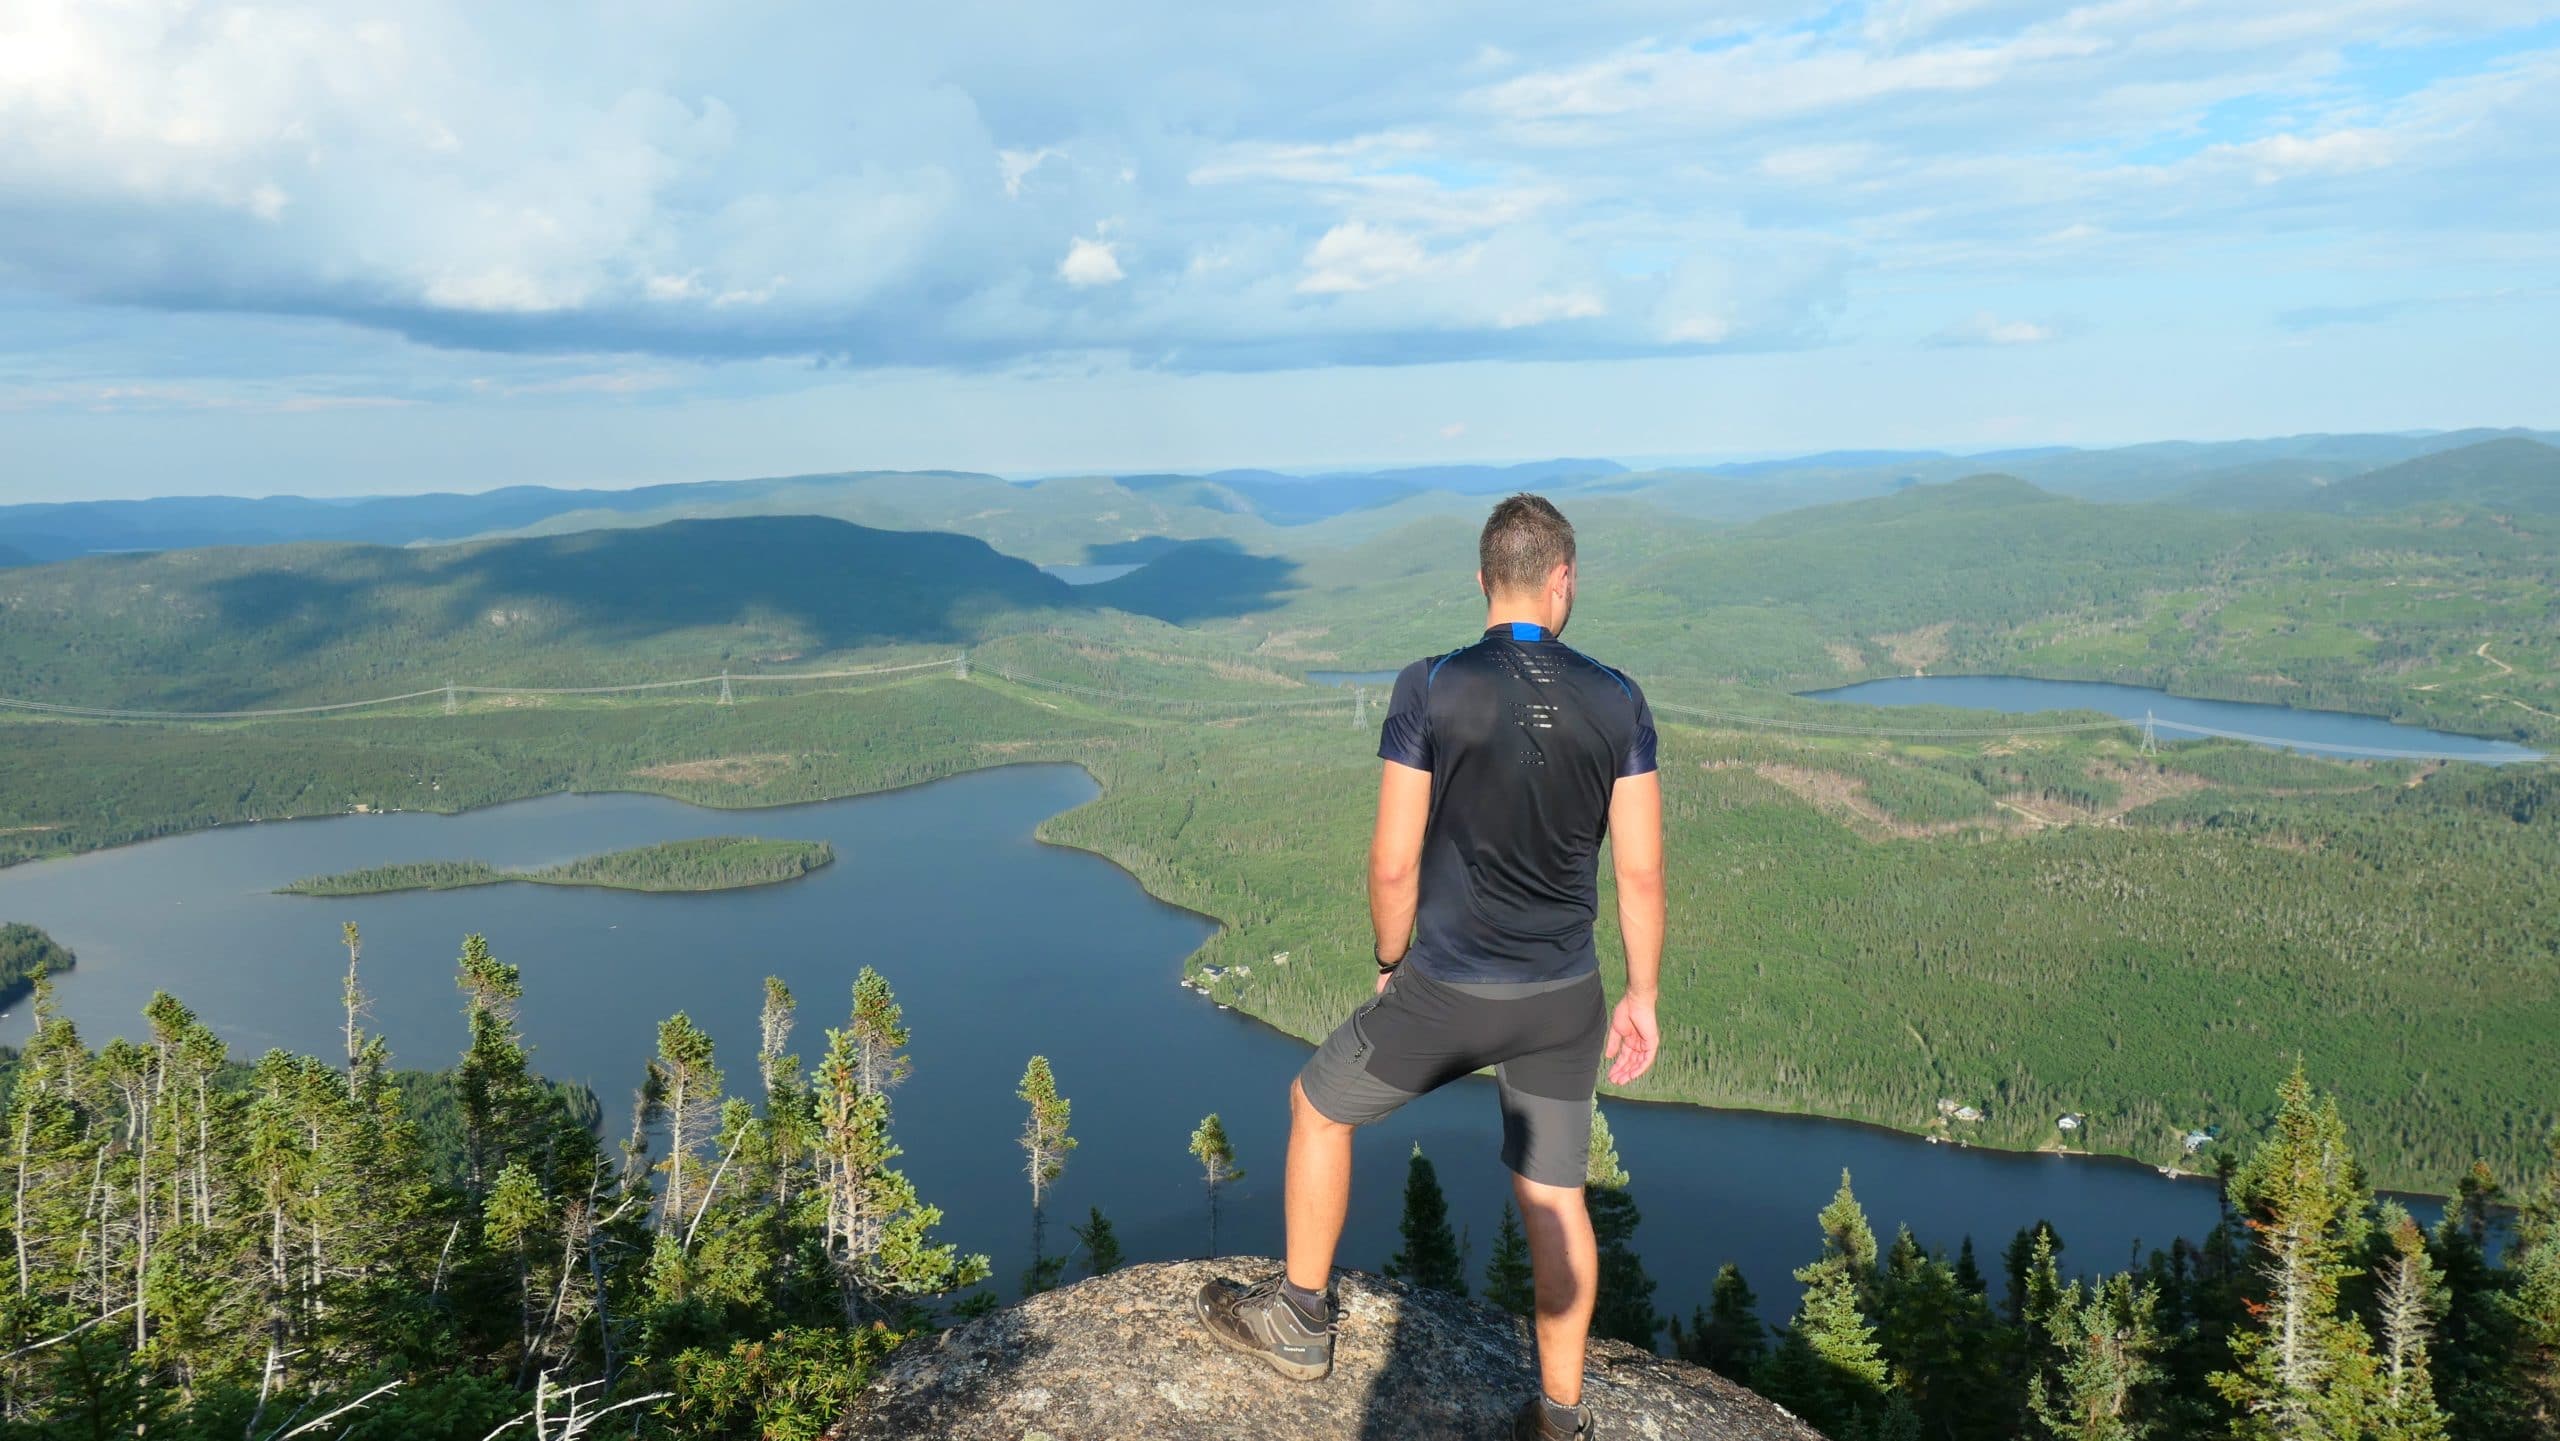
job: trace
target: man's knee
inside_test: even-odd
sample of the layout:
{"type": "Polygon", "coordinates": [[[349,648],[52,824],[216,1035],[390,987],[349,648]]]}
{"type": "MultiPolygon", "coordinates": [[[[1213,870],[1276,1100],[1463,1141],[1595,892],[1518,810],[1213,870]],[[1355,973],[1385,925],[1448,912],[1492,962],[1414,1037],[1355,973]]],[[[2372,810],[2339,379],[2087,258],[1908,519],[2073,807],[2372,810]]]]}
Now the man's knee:
{"type": "Polygon", "coordinates": [[[1314,1105],[1307,1095],[1301,1080],[1293,1078],[1289,1093],[1293,1124],[1313,1130],[1337,1130],[1347,1132],[1354,1128],[1345,1123],[1336,1121],[1314,1105]]]}

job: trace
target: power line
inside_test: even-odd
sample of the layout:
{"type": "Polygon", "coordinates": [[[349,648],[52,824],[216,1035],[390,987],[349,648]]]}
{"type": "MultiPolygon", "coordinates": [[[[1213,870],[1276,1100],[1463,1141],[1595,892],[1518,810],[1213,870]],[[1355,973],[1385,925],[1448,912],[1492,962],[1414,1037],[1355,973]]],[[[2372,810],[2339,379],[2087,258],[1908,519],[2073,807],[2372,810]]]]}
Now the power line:
{"type": "MultiPolygon", "coordinates": [[[[1346,705],[1355,725],[1364,725],[1369,706],[1363,687],[1353,685],[1348,696],[1273,698],[1159,695],[1084,685],[977,661],[965,650],[952,656],[896,665],[785,673],[723,673],[669,680],[583,687],[474,686],[454,684],[398,695],[301,707],[185,712],[83,706],[0,697],[0,708],[68,718],[183,722],[273,719],[331,714],[442,697],[447,715],[458,711],[458,696],[572,697],[629,694],[717,686],[721,703],[731,702],[733,684],[815,682],[946,669],[964,681],[979,672],[1018,685],[1093,701],[1150,706],[1185,715],[1316,710],[1346,705]]],[[[2303,741],[2161,719],[2148,712],[2141,721],[2121,718],[2040,726],[1998,727],[1875,727],[1723,710],[1653,699],[1654,710],[1715,725],[1834,736],[1919,740],[1988,740],[2138,729],[2145,754],[2156,751],[2158,729],[2319,754],[2420,761],[2479,761],[2493,759],[2480,754],[2303,741]]]]}
{"type": "Polygon", "coordinates": [[[448,715],[458,709],[457,696],[569,697],[635,693],[719,685],[725,695],[730,682],[803,682],[898,674],[951,667],[953,660],[944,658],[909,664],[800,673],[718,674],[672,680],[586,687],[487,686],[448,684],[431,689],[389,696],[311,706],[215,711],[168,711],[82,706],[0,697],[0,708],[70,718],[163,721],[211,721],[285,718],[336,713],[441,697],[448,715]]]}

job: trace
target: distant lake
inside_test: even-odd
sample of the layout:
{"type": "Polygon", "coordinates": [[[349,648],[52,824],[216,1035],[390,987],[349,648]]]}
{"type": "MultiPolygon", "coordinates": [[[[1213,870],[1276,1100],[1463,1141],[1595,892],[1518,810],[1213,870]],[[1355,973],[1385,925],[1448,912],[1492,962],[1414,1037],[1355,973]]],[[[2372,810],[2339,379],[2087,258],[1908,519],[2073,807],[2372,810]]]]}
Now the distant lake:
{"type": "Polygon", "coordinates": [[[1111,564],[1063,564],[1043,565],[1040,569],[1072,586],[1080,586],[1096,584],[1120,578],[1140,568],[1143,563],[1115,563],[1111,564]]]}
{"type": "Polygon", "coordinates": [[[1303,673],[1305,680],[1311,684],[1331,686],[1348,686],[1391,687],[1399,674],[1398,670],[1351,671],[1332,670],[1310,670],[1303,673]]]}
{"type": "Polygon", "coordinates": [[[2151,713],[2171,740],[2195,738],[2186,726],[2228,734],[2275,748],[2346,757],[2420,752],[2496,764],[2540,759],[2539,753],[2512,743],[2393,723],[2378,717],[2267,704],[2189,698],[2146,687],[1999,676],[1950,676],[1942,677],[1895,677],[1806,693],[1804,698],[1879,706],[1934,706],[2018,714],[2075,710],[2095,711],[2138,722],[2151,713]]]}
{"type": "MultiPolygon", "coordinates": [[[[1287,1087],[1308,1046],[1177,986],[1185,957],[1214,932],[1210,921],[1158,902],[1101,857],[1036,842],[1035,825],[1098,794],[1081,769],[1053,765],[997,769],[874,797],[739,813],[637,795],[554,796],[448,817],[412,813],[242,825],[0,870],[0,918],[40,924],[80,955],[58,993],[90,1044],[140,1032],[143,1003],[163,987],[190,1004],[247,1061],[269,1047],[338,1055],[341,920],[363,926],[365,983],[398,1066],[450,1066],[465,1042],[453,965],[465,932],[485,932],[497,957],[523,967],[522,1027],[540,1071],[592,1084],[617,1132],[663,1017],[685,1009],[714,1035],[733,1091],[752,1092],[762,977],[783,976],[801,1001],[793,1050],[814,1061],[865,963],[891,979],[913,1030],[914,1075],[894,1093],[896,1134],[923,1195],[947,1211],[946,1238],[992,1254],[1009,1294],[1028,1256],[1016,1086],[1028,1056],[1045,1052],[1072,1103],[1078,1147],[1052,1197],[1053,1239],[1099,1204],[1138,1260],[1199,1254],[1206,1212],[1186,1139],[1204,1112],[1222,1113],[1247,1173],[1225,1207],[1223,1249],[1277,1253],[1287,1087]],[[690,896],[523,886],[321,900],[272,894],[295,878],[403,861],[464,858],[522,867],[683,837],[739,833],[832,843],[840,862],[786,885],[690,896]]],[[[1815,1214],[1849,1167],[1882,1235],[1905,1223],[1951,1253],[1969,1230],[1988,1268],[2017,1228],[2050,1217],[2081,1265],[2121,1265],[2133,1247],[2201,1235],[2215,1219],[2214,1188],[2129,1163],[1957,1148],[1847,1122],[1613,1102],[1608,1111],[1645,1217],[1638,1243],[1666,1310],[1702,1303],[1719,1263],[1738,1259],[1774,1316],[1794,1304],[1788,1272],[1820,1251],[1815,1214]]],[[[1479,1277],[1507,1190],[1491,1083],[1469,1078],[1362,1132],[1344,1263],[1374,1269],[1396,1246],[1404,1160],[1417,1141],[1436,1162],[1479,1277]]],[[[0,1026],[0,1044],[23,1044],[31,1021],[23,1003],[0,1026]]],[[[1366,968],[1368,958],[1299,954],[1292,963],[1366,968]]]]}

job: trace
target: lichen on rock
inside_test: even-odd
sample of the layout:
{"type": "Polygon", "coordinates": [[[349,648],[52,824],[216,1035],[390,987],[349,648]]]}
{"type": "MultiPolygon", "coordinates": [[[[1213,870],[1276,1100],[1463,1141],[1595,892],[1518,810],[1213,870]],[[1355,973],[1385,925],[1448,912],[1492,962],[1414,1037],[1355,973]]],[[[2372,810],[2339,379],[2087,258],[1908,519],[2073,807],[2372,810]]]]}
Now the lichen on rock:
{"type": "MultiPolygon", "coordinates": [[[[1270,1259],[1232,1258],[1218,1261],[1139,1265],[1088,1279],[900,1349],[832,1435],[840,1441],[933,1437],[964,1441],[1088,1441],[1142,1437],[1154,1441],[1485,1441],[1508,1436],[1512,1416],[1537,1386],[1527,1327],[1489,1306],[1356,1272],[1338,1273],[1337,1298],[1342,1311],[1332,1376],[1317,1382],[1293,1382],[1209,1339],[1192,1313],[1191,1296],[1212,1277],[1258,1280],[1279,1269],[1270,1259]]],[[[1602,1340],[1591,1347],[1585,1393],[1609,1441],[1822,1441],[1817,1432],[1778,1406],[1705,1369],[1602,1340]]]]}

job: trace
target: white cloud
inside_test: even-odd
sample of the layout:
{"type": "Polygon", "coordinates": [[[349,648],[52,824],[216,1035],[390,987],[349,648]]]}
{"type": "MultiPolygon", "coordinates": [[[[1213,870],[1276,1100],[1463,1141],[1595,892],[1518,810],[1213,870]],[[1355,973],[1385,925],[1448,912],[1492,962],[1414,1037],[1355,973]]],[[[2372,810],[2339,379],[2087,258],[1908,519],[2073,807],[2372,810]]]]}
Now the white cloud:
{"type": "Polygon", "coordinates": [[[1465,435],[1468,429],[1467,423],[1463,421],[1453,421],[1439,427],[1437,431],[1439,438],[1445,441],[1457,440],[1465,435]]]}
{"type": "Polygon", "coordinates": [[[1932,345],[1953,346],[1981,345],[1992,346],[2015,346],[2047,343],[2060,338],[2063,332],[2057,325],[2020,319],[2003,319],[1986,309],[1933,334],[1928,340],[1932,345]]]}
{"type": "Polygon", "coordinates": [[[1364,291],[1424,276],[1447,262],[1431,255],[1417,238],[1409,234],[1353,220],[1332,226],[1310,249],[1305,260],[1306,273],[1295,288],[1303,294],[1329,294],[1364,291]]]}
{"type": "Polygon", "coordinates": [[[2258,184],[2265,185],[2303,175],[2341,175],[2382,168],[2394,162],[2401,147],[2401,139],[2386,131],[2364,128],[2339,130],[2310,137],[2284,133],[2245,143],[2211,146],[2204,154],[2211,159],[2234,161],[2248,168],[2258,184]]]}
{"type": "Polygon", "coordinates": [[[1035,150],[999,149],[997,155],[1004,191],[1009,198],[1019,198],[1026,178],[1047,160],[1059,156],[1061,152],[1046,146],[1035,150]]]}
{"type": "Polygon", "coordinates": [[[1071,286],[1083,288],[1113,284],[1126,278],[1117,257],[1114,242],[1079,237],[1072,241],[1066,254],[1057,267],[1057,275],[1071,286]]]}
{"type": "Polygon", "coordinates": [[[1519,304],[1504,308],[1497,313],[1495,322],[1502,330],[1539,325],[1561,320],[1598,318],[1607,314],[1607,305],[1598,294],[1588,289],[1536,295],[1519,304]]]}

